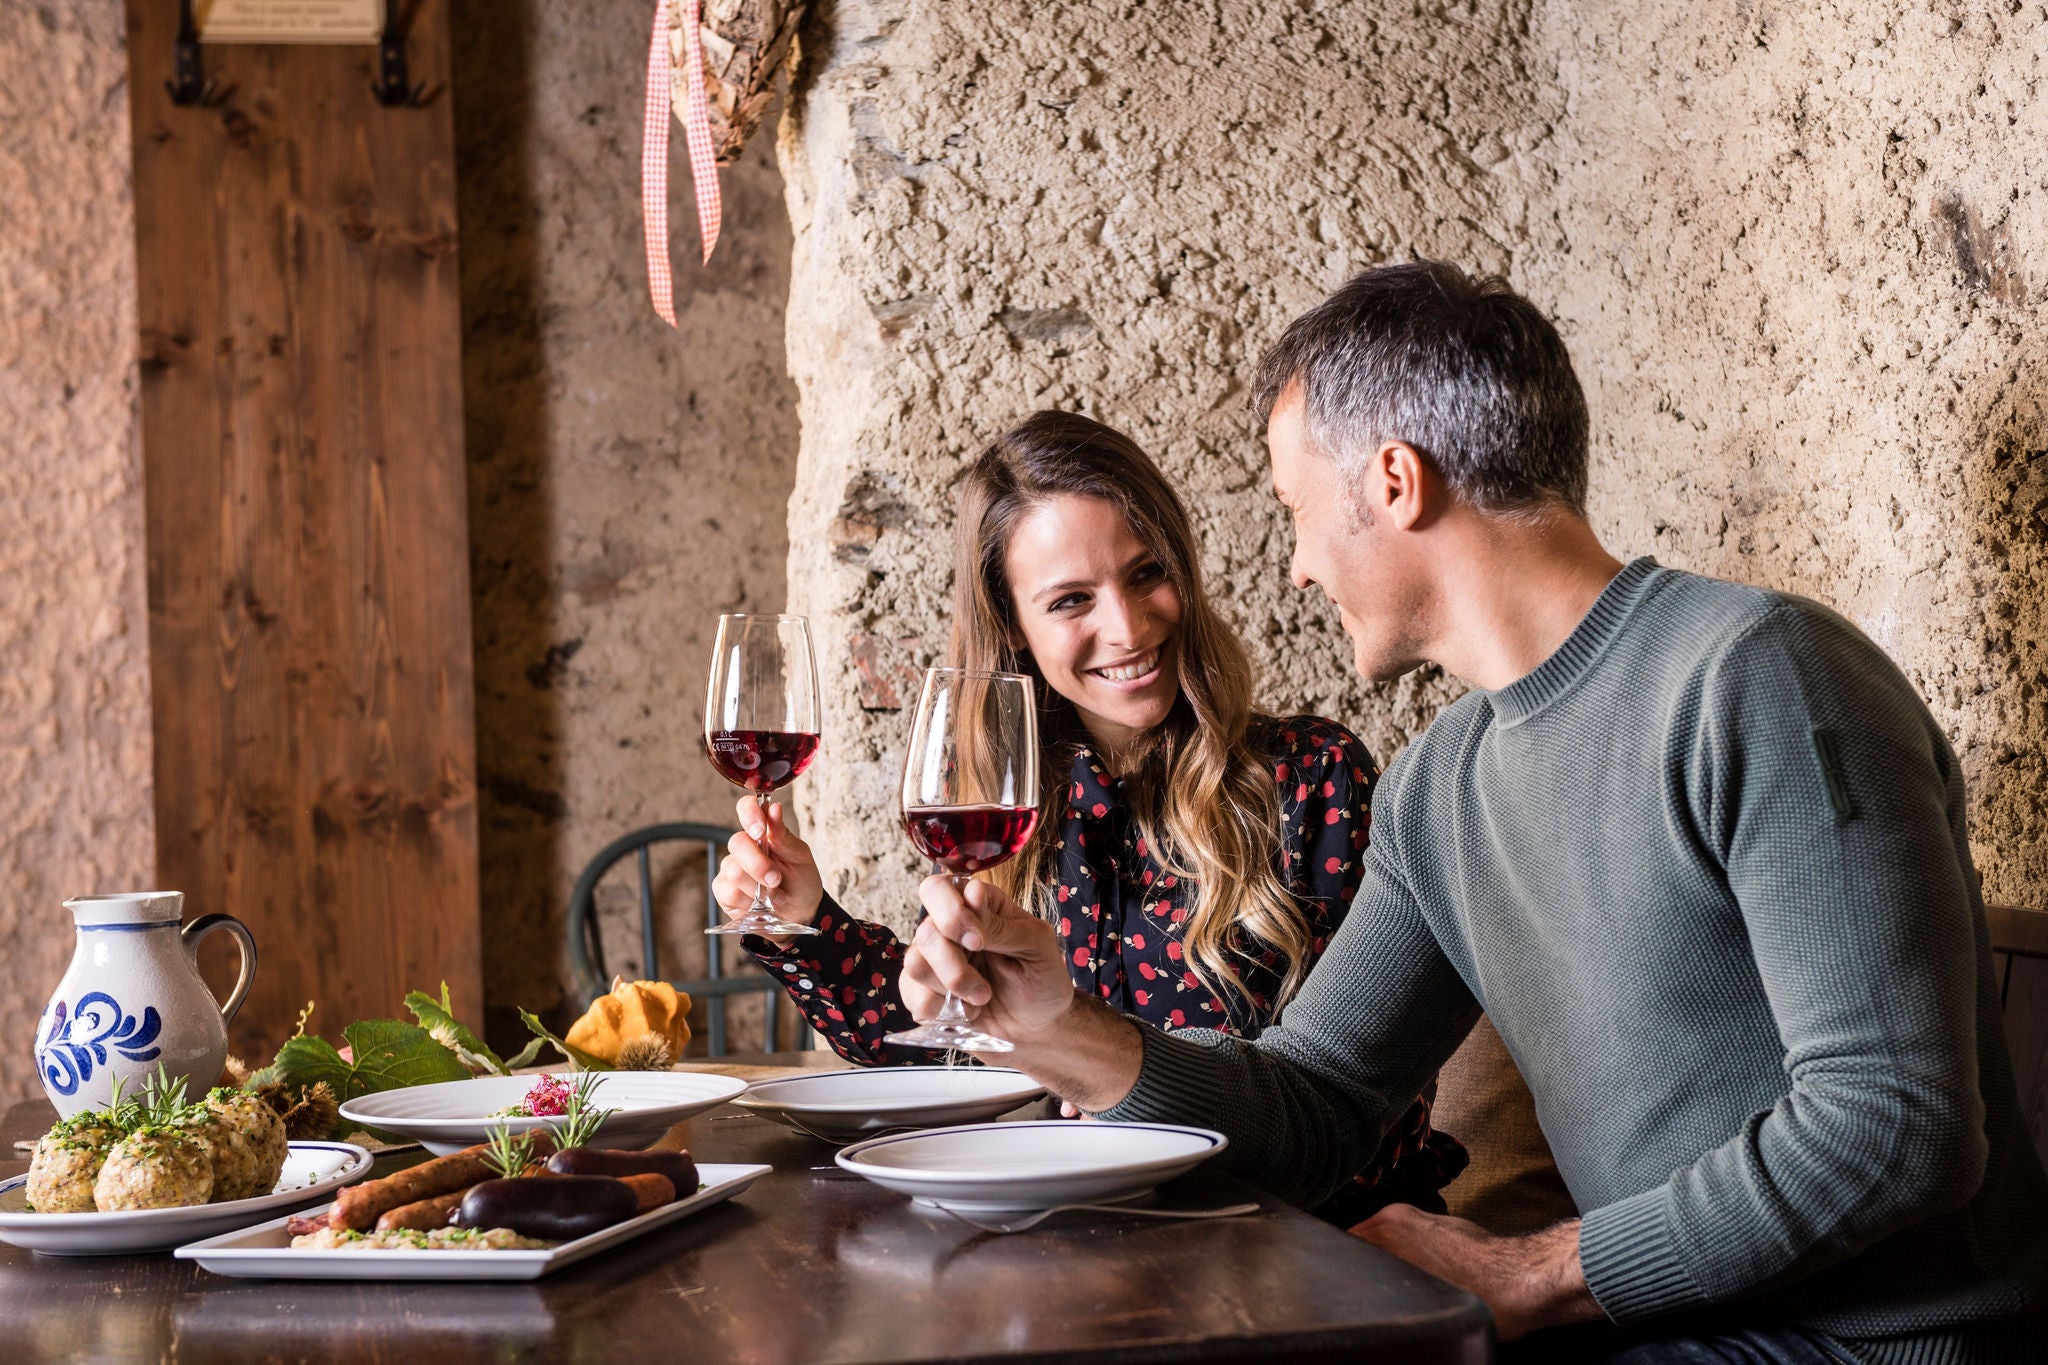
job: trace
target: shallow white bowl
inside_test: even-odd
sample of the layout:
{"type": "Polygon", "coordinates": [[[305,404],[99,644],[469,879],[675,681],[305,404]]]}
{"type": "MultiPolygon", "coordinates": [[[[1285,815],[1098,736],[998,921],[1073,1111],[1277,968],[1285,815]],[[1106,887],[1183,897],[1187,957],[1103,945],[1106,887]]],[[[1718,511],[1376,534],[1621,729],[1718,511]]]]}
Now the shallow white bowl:
{"type": "MultiPolygon", "coordinates": [[[[541,1077],[535,1074],[485,1077],[372,1093],[341,1105],[341,1116],[364,1127],[401,1134],[440,1156],[486,1141],[500,1127],[516,1134],[557,1123],[560,1119],[488,1116],[523,1099],[541,1077]]],[[[597,1130],[591,1146],[636,1149],[650,1146],[671,1126],[746,1092],[746,1082],[715,1074],[624,1071],[600,1073],[592,1095],[595,1106],[616,1109],[597,1130]]],[[[573,1082],[573,1073],[558,1073],[558,1078],[573,1082]]]]}
{"type": "Polygon", "coordinates": [[[298,1207],[368,1174],[372,1164],[371,1153],[350,1143],[292,1142],[279,1180],[271,1193],[245,1199],[179,1208],[131,1211],[52,1214],[27,1212],[26,1175],[0,1181],[0,1240],[51,1255],[129,1254],[164,1250],[240,1227],[298,1207]]]}
{"type": "Polygon", "coordinates": [[[1135,1198],[1225,1149],[1228,1139],[1212,1130],[1166,1125],[1056,1120],[989,1124],[869,1139],[839,1151],[836,1164],[879,1185],[910,1195],[914,1201],[969,1212],[997,1213],[1048,1208],[1060,1204],[1110,1202],[1135,1198]]]}
{"type": "Polygon", "coordinates": [[[980,1067],[900,1067],[888,1066],[756,1082],[735,1105],[813,1135],[832,1140],[846,1140],[907,1127],[930,1128],[989,1120],[1045,1095],[1042,1085],[1012,1069],[980,1067]]]}
{"type": "MultiPolygon", "coordinates": [[[[292,1250],[284,1219],[178,1248],[175,1255],[221,1275],[270,1279],[411,1280],[533,1280],[612,1247],[688,1217],[734,1196],[773,1168],[765,1165],[709,1164],[698,1167],[701,1187],[695,1194],[584,1237],[538,1250],[292,1250]]],[[[502,1310],[494,1304],[493,1318],[502,1310]]]]}

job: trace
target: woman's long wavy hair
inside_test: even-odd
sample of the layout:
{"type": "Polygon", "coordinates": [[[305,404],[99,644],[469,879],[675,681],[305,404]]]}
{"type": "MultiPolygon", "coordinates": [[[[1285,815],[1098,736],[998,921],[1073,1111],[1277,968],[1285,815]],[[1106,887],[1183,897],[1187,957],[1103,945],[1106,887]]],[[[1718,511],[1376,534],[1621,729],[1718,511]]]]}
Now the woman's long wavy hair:
{"type": "Polygon", "coordinates": [[[1274,1011],[1293,995],[1310,966],[1311,934],[1306,915],[1279,878],[1279,801],[1271,768],[1247,743],[1254,676],[1246,650],[1212,606],[1202,587],[1195,540],[1184,506],[1156,466],[1128,436],[1084,416],[1041,410],[1002,434],[982,452],[965,481],[958,507],[951,664],[1032,676],[1040,696],[1042,809],[1037,833],[1019,856],[990,875],[1012,897],[1044,918],[1055,919],[1053,844],[1060,829],[1073,757],[1090,740],[1073,705],[1049,687],[1023,644],[1005,565],[1011,535],[1030,511],[1061,495],[1095,498],[1113,505],[1160,563],[1182,602],[1175,640],[1180,694],[1165,721],[1145,736],[1123,775],[1138,829],[1163,868],[1196,884],[1197,895],[1182,941],[1189,966],[1210,991],[1245,993],[1232,958],[1275,952],[1284,981],[1274,1011]]]}

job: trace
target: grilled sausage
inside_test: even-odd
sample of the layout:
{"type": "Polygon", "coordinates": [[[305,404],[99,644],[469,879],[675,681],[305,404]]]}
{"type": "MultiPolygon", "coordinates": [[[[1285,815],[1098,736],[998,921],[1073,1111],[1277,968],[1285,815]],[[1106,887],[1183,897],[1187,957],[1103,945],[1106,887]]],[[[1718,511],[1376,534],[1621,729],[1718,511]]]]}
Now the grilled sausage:
{"type": "Polygon", "coordinates": [[[655,1173],[643,1173],[621,1177],[622,1182],[634,1191],[637,1201],[636,1214],[643,1214],[675,1201],[677,1194],[676,1188],[667,1176],[655,1173]]]}
{"type": "Polygon", "coordinates": [[[478,1145],[435,1159],[382,1178],[340,1190],[329,1220],[334,1227],[359,1231],[369,1231],[383,1213],[430,1198],[468,1188],[496,1174],[482,1159],[487,1147],[478,1145]]]}
{"type": "Polygon", "coordinates": [[[380,1215],[375,1225],[377,1231],[411,1229],[425,1231],[448,1226],[456,1210],[467,1193],[467,1188],[394,1208],[380,1215]]]}

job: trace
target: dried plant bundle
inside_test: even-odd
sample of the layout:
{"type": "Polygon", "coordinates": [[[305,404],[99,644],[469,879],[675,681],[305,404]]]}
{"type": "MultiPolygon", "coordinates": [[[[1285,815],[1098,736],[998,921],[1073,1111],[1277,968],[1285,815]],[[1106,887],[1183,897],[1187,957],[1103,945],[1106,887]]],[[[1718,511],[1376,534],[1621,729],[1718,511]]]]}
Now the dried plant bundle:
{"type": "MultiPolygon", "coordinates": [[[[788,56],[808,0],[703,0],[701,35],[707,97],[716,161],[723,166],[736,161],[773,100],[775,80],[788,56]]],[[[669,36],[672,77],[672,102],[680,117],[686,98],[683,0],[670,0],[669,36]]]]}

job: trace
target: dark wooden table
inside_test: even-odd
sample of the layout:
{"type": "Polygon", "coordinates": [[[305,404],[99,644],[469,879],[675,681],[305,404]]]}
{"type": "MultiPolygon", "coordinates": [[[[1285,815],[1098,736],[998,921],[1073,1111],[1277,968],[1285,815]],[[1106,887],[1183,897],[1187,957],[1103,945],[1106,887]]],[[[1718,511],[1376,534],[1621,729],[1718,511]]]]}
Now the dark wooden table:
{"type": "MultiPolygon", "coordinates": [[[[913,1209],[905,1198],[831,1170],[832,1147],[727,1107],[684,1124],[673,1135],[704,1161],[771,1163],[776,1169],[735,1200],[532,1284],[286,1282],[217,1277],[167,1255],[58,1259],[0,1245],[0,1359],[7,1361],[343,1361],[443,1365],[451,1361],[560,1359],[614,1365],[675,1358],[742,1365],[758,1362],[1002,1361],[1007,1362],[1331,1361],[1482,1362],[1490,1358],[1488,1314],[1476,1299],[1216,1172],[1198,1171],[1161,1189],[1162,1205],[1196,1208],[1259,1199],[1260,1214],[1215,1222],[1171,1222],[1086,1214],[1059,1215],[1032,1232],[997,1237],[913,1209]]],[[[0,1129],[0,1178],[25,1170],[13,1142],[39,1134],[55,1116],[39,1101],[13,1106],[0,1129]]],[[[418,1152],[381,1158],[377,1173],[420,1158],[418,1152]]]]}

